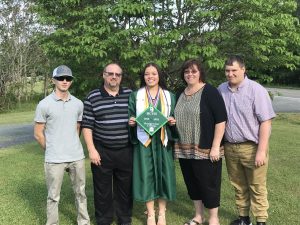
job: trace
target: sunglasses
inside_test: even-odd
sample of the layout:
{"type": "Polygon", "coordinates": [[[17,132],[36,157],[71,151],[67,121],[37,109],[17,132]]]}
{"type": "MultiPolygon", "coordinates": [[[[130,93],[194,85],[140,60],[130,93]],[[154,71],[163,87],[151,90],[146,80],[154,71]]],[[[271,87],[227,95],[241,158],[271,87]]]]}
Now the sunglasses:
{"type": "Polygon", "coordinates": [[[62,81],[67,80],[65,81],[69,82],[73,80],[73,77],[69,76],[61,76],[57,77],[54,77],[54,79],[56,79],[58,81],[62,81]]]}
{"type": "Polygon", "coordinates": [[[104,72],[107,76],[111,77],[115,76],[114,75],[119,78],[120,77],[123,75],[121,73],[107,72],[106,71],[104,72]]]}

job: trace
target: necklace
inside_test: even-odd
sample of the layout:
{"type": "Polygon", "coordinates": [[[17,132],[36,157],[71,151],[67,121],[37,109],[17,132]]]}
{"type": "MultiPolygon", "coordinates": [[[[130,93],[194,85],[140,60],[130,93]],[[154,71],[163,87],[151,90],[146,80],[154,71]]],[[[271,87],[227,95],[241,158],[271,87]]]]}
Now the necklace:
{"type": "Polygon", "coordinates": [[[152,97],[148,88],[147,86],[146,89],[146,90],[148,98],[148,102],[154,106],[155,108],[158,102],[159,96],[159,92],[160,88],[158,88],[155,98],[152,97]]]}
{"type": "Polygon", "coordinates": [[[201,90],[202,90],[205,85],[205,83],[202,83],[204,84],[199,87],[198,86],[196,90],[192,90],[191,88],[189,91],[187,86],[184,91],[185,96],[193,96],[194,95],[201,90]]]}

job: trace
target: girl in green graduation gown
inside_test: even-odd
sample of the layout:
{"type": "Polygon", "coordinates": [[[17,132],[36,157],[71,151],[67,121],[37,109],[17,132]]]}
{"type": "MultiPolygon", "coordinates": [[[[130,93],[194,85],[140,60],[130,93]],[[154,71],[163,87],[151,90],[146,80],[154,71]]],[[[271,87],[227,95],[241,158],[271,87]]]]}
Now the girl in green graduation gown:
{"type": "Polygon", "coordinates": [[[174,200],[176,196],[176,186],[172,144],[176,134],[174,126],[176,122],[173,116],[175,101],[175,95],[166,90],[163,76],[161,71],[157,65],[153,63],[149,63],[145,67],[141,76],[141,88],[130,95],[129,100],[129,117],[130,135],[131,141],[134,147],[133,170],[133,196],[136,201],[145,202],[147,210],[147,225],[166,225],[165,213],[168,200],[174,200]],[[169,121],[151,136],[141,127],[136,123],[135,118],[139,116],[147,107],[154,107],[160,111],[169,121]],[[158,219],[156,224],[154,205],[155,200],[157,200],[159,209],[158,214],[158,219]]]}

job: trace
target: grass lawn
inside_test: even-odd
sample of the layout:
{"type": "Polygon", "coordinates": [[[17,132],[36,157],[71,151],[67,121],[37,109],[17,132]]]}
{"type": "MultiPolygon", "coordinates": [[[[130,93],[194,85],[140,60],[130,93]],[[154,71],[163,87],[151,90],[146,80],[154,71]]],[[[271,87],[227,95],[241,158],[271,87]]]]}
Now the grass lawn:
{"type": "MultiPolygon", "coordinates": [[[[0,197],[1,201],[0,208],[0,225],[39,225],[45,223],[46,194],[47,195],[43,169],[43,161],[44,157],[43,152],[36,143],[29,143],[29,144],[2,149],[0,149],[0,197]]],[[[272,136],[270,144],[270,163],[268,177],[269,201],[270,205],[268,225],[296,225],[300,224],[299,220],[300,202],[300,184],[299,167],[300,153],[299,149],[300,143],[300,114],[280,114],[275,120],[273,124],[272,136]]],[[[193,206],[187,195],[178,163],[176,161],[177,183],[177,200],[168,204],[167,217],[168,225],[180,225],[193,216],[193,206]]],[[[226,225],[237,216],[234,201],[234,192],[229,183],[224,162],[223,166],[222,193],[221,205],[219,214],[222,225],[226,225]]],[[[71,225],[76,224],[76,213],[73,194],[69,180],[66,175],[62,188],[60,208],[60,217],[61,225],[71,225]]],[[[86,160],[87,182],[86,192],[88,197],[88,208],[92,221],[95,225],[93,203],[93,197],[91,173],[88,160],[86,160]]],[[[134,202],[133,225],[141,225],[145,224],[145,217],[143,214],[145,208],[143,204],[134,202]]]]}
{"type": "Polygon", "coordinates": [[[31,111],[21,112],[2,113],[0,115],[0,125],[11,124],[31,123],[33,123],[34,115],[34,110],[31,111]]]}

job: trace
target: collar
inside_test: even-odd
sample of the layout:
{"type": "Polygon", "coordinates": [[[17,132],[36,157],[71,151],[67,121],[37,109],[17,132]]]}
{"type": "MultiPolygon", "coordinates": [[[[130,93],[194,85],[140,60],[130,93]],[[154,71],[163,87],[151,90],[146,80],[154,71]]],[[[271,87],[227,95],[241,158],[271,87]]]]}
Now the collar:
{"type": "MultiPolygon", "coordinates": [[[[239,89],[244,87],[247,86],[248,82],[249,84],[249,80],[246,74],[245,73],[245,78],[244,79],[238,86],[236,90],[238,91],[239,89]]],[[[232,90],[232,89],[229,84],[229,82],[227,82],[227,87],[231,92],[232,90]]]]}
{"type": "MultiPolygon", "coordinates": [[[[103,84],[102,87],[101,85],[99,89],[101,94],[103,97],[112,97],[114,96],[110,95],[105,89],[103,84]]],[[[124,91],[122,87],[119,87],[119,91],[116,96],[117,96],[121,95],[124,91]]]]}
{"type": "MultiPolygon", "coordinates": [[[[52,98],[56,101],[62,101],[61,97],[60,99],[56,94],[54,90],[51,94],[52,98]]],[[[71,95],[68,91],[68,96],[66,100],[66,101],[70,101],[71,99],[71,95]]]]}

